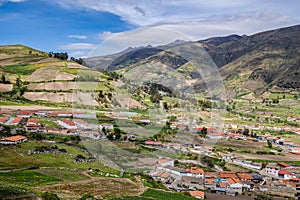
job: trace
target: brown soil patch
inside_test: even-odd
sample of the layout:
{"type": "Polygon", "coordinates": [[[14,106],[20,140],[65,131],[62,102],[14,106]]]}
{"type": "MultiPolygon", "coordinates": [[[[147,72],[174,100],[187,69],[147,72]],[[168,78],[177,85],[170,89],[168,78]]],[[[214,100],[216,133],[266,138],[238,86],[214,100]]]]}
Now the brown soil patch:
{"type": "Polygon", "coordinates": [[[13,84],[0,84],[0,92],[7,92],[12,91],[13,87],[13,84]]]}
{"type": "Polygon", "coordinates": [[[139,182],[135,183],[128,179],[122,178],[91,178],[91,179],[72,182],[66,182],[58,184],[47,186],[37,187],[36,189],[43,191],[50,191],[56,193],[60,196],[62,196],[66,199],[77,199],[83,195],[89,193],[98,198],[102,198],[110,195],[117,196],[131,196],[138,195],[144,192],[143,187],[139,185],[139,182]]]}

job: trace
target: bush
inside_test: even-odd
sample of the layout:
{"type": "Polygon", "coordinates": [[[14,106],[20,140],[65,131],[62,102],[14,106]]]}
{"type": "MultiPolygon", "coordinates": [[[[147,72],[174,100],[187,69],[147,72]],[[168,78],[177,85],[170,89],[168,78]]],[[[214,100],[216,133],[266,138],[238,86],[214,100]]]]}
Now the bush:
{"type": "Polygon", "coordinates": [[[49,192],[45,192],[42,196],[42,200],[60,200],[58,196],[56,194],[49,192]]]}

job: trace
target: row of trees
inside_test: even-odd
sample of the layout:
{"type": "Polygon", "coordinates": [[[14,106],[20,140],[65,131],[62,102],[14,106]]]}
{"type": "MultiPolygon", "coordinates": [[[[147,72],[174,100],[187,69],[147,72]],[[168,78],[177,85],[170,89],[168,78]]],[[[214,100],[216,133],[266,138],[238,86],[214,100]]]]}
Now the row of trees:
{"type": "Polygon", "coordinates": [[[48,55],[50,57],[57,58],[61,60],[68,60],[68,54],[67,53],[57,52],[53,53],[55,52],[49,52],[48,55]]]}

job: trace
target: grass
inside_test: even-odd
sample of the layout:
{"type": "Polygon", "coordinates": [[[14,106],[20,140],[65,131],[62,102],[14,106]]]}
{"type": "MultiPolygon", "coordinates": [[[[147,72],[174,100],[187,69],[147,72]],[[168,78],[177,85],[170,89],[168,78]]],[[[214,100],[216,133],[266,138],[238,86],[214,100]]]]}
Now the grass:
{"type": "Polygon", "coordinates": [[[78,74],[79,68],[71,68],[66,67],[62,68],[59,72],[63,72],[71,74],[76,75],[78,74]]]}
{"type": "Polygon", "coordinates": [[[45,185],[57,182],[61,180],[54,177],[39,173],[39,172],[28,170],[24,170],[26,171],[5,172],[0,172],[1,182],[3,184],[14,184],[24,186],[26,187],[31,186],[38,186],[45,185]]]}
{"type": "Polygon", "coordinates": [[[163,191],[163,190],[148,189],[148,190],[144,192],[141,196],[144,197],[148,197],[153,199],[162,200],[171,200],[169,199],[176,200],[190,200],[188,199],[194,200],[195,198],[193,197],[178,193],[172,192],[163,191]]]}
{"type": "Polygon", "coordinates": [[[13,186],[7,186],[1,185],[0,188],[0,199],[32,199],[32,198],[28,193],[27,191],[22,188],[17,187],[13,186]]]}
{"type": "Polygon", "coordinates": [[[87,177],[83,175],[76,171],[73,171],[61,169],[40,169],[36,171],[44,175],[50,176],[57,179],[67,181],[76,181],[83,180],[87,179],[87,177]]]}
{"type": "Polygon", "coordinates": [[[42,65],[40,64],[35,64],[37,65],[31,64],[27,64],[29,65],[23,64],[19,65],[13,65],[2,67],[3,71],[7,73],[9,73],[21,75],[29,75],[31,74],[36,70],[42,67],[42,65]]]}
{"type": "Polygon", "coordinates": [[[9,101],[0,101],[0,106],[31,106],[35,104],[23,103],[9,101]]]}
{"type": "MultiPolygon", "coordinates": [[[[270,160],[256,159],[247,159],[247,160],[256,162],[273,163],[281,162],[283,161],[276,160],[270,160]]],[[[300,167],[300,161],[284,161],[286,163],[297,165],[299,165],[300,167]]]]}
{"type": "Polygon", "coordinates": [[[49,145],[49,143],[40,142],[38,141],[30,140],[26,142],[15,146],[1,146],[0,155],[0,169],[21,169],[28,168],[51,167],[62,167],[76,169],[81,169],[85,170],[91,168],[100,170],[100,171],[112,173],[112,174],[117,173],[116,171],[104,166],[103,164],[97,161],[86,163],[74,163],[74,157],[80,154],[86,157],[90,157],[86,153],[79,149],[72,146],[67,145],[63,144],[52,144],[58,146],[58,148],[63,148],[67,150],[67,153],[63,154],[28,154],[28,150],[33,150],[37,147],[42,146],[49,145]]]}
{"type": "Polygon", "coordinates": [[[46,125],[46,128],[59,128],[62,126],[60,126],[56,123],[50,120],[43,118],[36,118],[39,120],[40,124],[46,125]]]}

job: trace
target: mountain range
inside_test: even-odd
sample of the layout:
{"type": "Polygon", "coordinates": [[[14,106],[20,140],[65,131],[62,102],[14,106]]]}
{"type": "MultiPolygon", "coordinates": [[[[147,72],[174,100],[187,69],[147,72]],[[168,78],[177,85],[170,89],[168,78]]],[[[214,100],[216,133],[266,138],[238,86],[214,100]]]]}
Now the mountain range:
{"type": "MultiPolygon", "coordinates": [[[[168,51],[173,48],[178,48],[183,47],[187,49],[190,45],[190,52],[196,52],[205,50],[218,68],[222,77],[227,90],[235,91],[236,93],[245,92],[256,92],[261,93],[272,88],[299,90],[300,86],[299,72],[300,56],[300,25],[294,26],[267,31],[248,36],[231,35],[223,37],[214,37],[204,40],[189,42],[177,42],[157,47],[147,46],[145,47],[131,48],[117,54],[88,58],[85,60],[88,65],[101,71],[110,71],[131,69],[148,63],[149,67],[156,65],[166,65],[170,67],[178,69],[184,67],[188,61],[186,58],[168,51]]],[[[197,79],[201,78],[194,69],[189,74],[191,79],[197,79]]],[[[198,80],[194,87],[199,88],[203,87],[203,82],[198,80]]]]}

